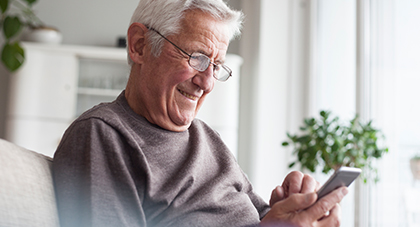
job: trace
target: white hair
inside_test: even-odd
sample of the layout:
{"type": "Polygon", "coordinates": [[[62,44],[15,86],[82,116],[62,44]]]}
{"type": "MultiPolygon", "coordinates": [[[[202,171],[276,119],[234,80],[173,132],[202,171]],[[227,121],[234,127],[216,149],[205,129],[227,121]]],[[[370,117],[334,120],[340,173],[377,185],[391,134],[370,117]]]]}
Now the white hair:
{"type": "MultiPolygon", "coordinates": [[[[181,21],[183,18],[186,11],[197,9],[209,14],[216,19],[227,24],[228,26],[228,35],[230,41],[240,34],[244,17],[242,12],[233,10],[227,6],[223,0],[140,0],[140,1],[131,19],[130,25],[134,23],[141,23],[147,26],[155,29],[165,36],[176,34],[180,31],[181,21]]],[[[159,57],[163,43],[163,38],[154,32],[149,32],[148,35],[152,49],[152,54],[159,57]]],[[[128,55],[128,62],[131,66],[134,63],[128,55]]]]}

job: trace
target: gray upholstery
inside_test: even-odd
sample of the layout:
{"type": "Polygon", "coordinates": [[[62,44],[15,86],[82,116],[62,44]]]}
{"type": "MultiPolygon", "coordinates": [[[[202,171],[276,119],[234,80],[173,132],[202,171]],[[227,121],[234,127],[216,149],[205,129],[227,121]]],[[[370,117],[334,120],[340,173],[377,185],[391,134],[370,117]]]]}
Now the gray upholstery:
{"type": "Polygon", "coordinates": [[[57,210],[51,171],[52,163],[52,158],[24,149],[4,140],[0,140],[0,227],[40,226],[44,227],[59,226],[57,210]]]}

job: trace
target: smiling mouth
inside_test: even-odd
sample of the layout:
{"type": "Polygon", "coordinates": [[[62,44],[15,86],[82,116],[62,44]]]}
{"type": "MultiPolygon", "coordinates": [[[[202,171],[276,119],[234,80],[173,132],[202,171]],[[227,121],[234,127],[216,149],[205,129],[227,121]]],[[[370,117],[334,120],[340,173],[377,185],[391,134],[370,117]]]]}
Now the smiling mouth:
{"type": "Polygon", "coordinates": [[[178,90],[181,94],[187,98],[192,100],[195,101],[199,98],[198,97],[191,95],[179,89],[178,90]]]}

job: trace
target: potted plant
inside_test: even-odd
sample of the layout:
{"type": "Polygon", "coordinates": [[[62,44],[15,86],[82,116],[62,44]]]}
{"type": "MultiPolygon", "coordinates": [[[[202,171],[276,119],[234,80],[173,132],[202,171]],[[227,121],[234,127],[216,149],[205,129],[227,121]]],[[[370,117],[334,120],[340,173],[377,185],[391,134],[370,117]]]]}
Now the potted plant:
{"type": "Polygon", "coordinates": [[[32,5],[37,1],[35,0],[0,0],[1,19],[0,24],[5,40],[1,52],[1,58],[2,62],[8,70],[13,71],[17,70],[23,63],[25,58],[24,50],[21,46],[20,42],[17,39],[23,28],[27,27],[30,28],[36,28],[44,26],[40,19],[35,15],[32,9],[32,5]]]}
{"type": "MultiPolygon", "coordinates": [[[[345,166],[371,169],[374,175],[375,183],[378,179],[377,169],[373,167],[371,160],[381,158],[383,154],[387,152],[389,148],[381,148],[378,144],[380,138],[384,138],[380,131],[376,129],[372,126],[372,120],[365,124],[360,121],[358,114],[349,122],[345,123],[341,122],[338,117],[332,118],[330,111],[320,111],[320,119],[310,118],[304,120],[304,126],[300,128],[303,134],[297,135],[292,135],[287,132],[288,141],[282,143],[283,146],[293,145],[293,153],[297,155],[297,161],[290,163],[289,168],[293,167],[298,161],[301,165],[301,169],[307,169],[312,172],[316,171],[317,167],[322,167],[322,172],[327,173],[340,167],[345,166]]],[[[367,183],[368,176],[362,173],[362,179],[367,183]]]]}
{"type": "Polygon", "coordinates": [[[410,166],[412,174],[413,174],[414,180],[420,180],[420,155],[416,155],[410,159],[410,166]]]}

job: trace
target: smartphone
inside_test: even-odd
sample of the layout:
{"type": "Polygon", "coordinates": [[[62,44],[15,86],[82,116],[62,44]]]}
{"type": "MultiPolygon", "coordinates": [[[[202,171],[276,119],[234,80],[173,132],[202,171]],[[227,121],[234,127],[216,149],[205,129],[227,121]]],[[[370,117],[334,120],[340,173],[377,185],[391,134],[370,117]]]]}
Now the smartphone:
{"type": "Polygon", "coordinates": [[[334,173],[323,186],[319,189],[317,193],[318,195],[318,200],[328,194],[332,191],[338,188],[343,186],[347,186],[347,187],[360,175],[361,171],[361,169],[352,167],[341,167],[334,172],[334,173]]]}

